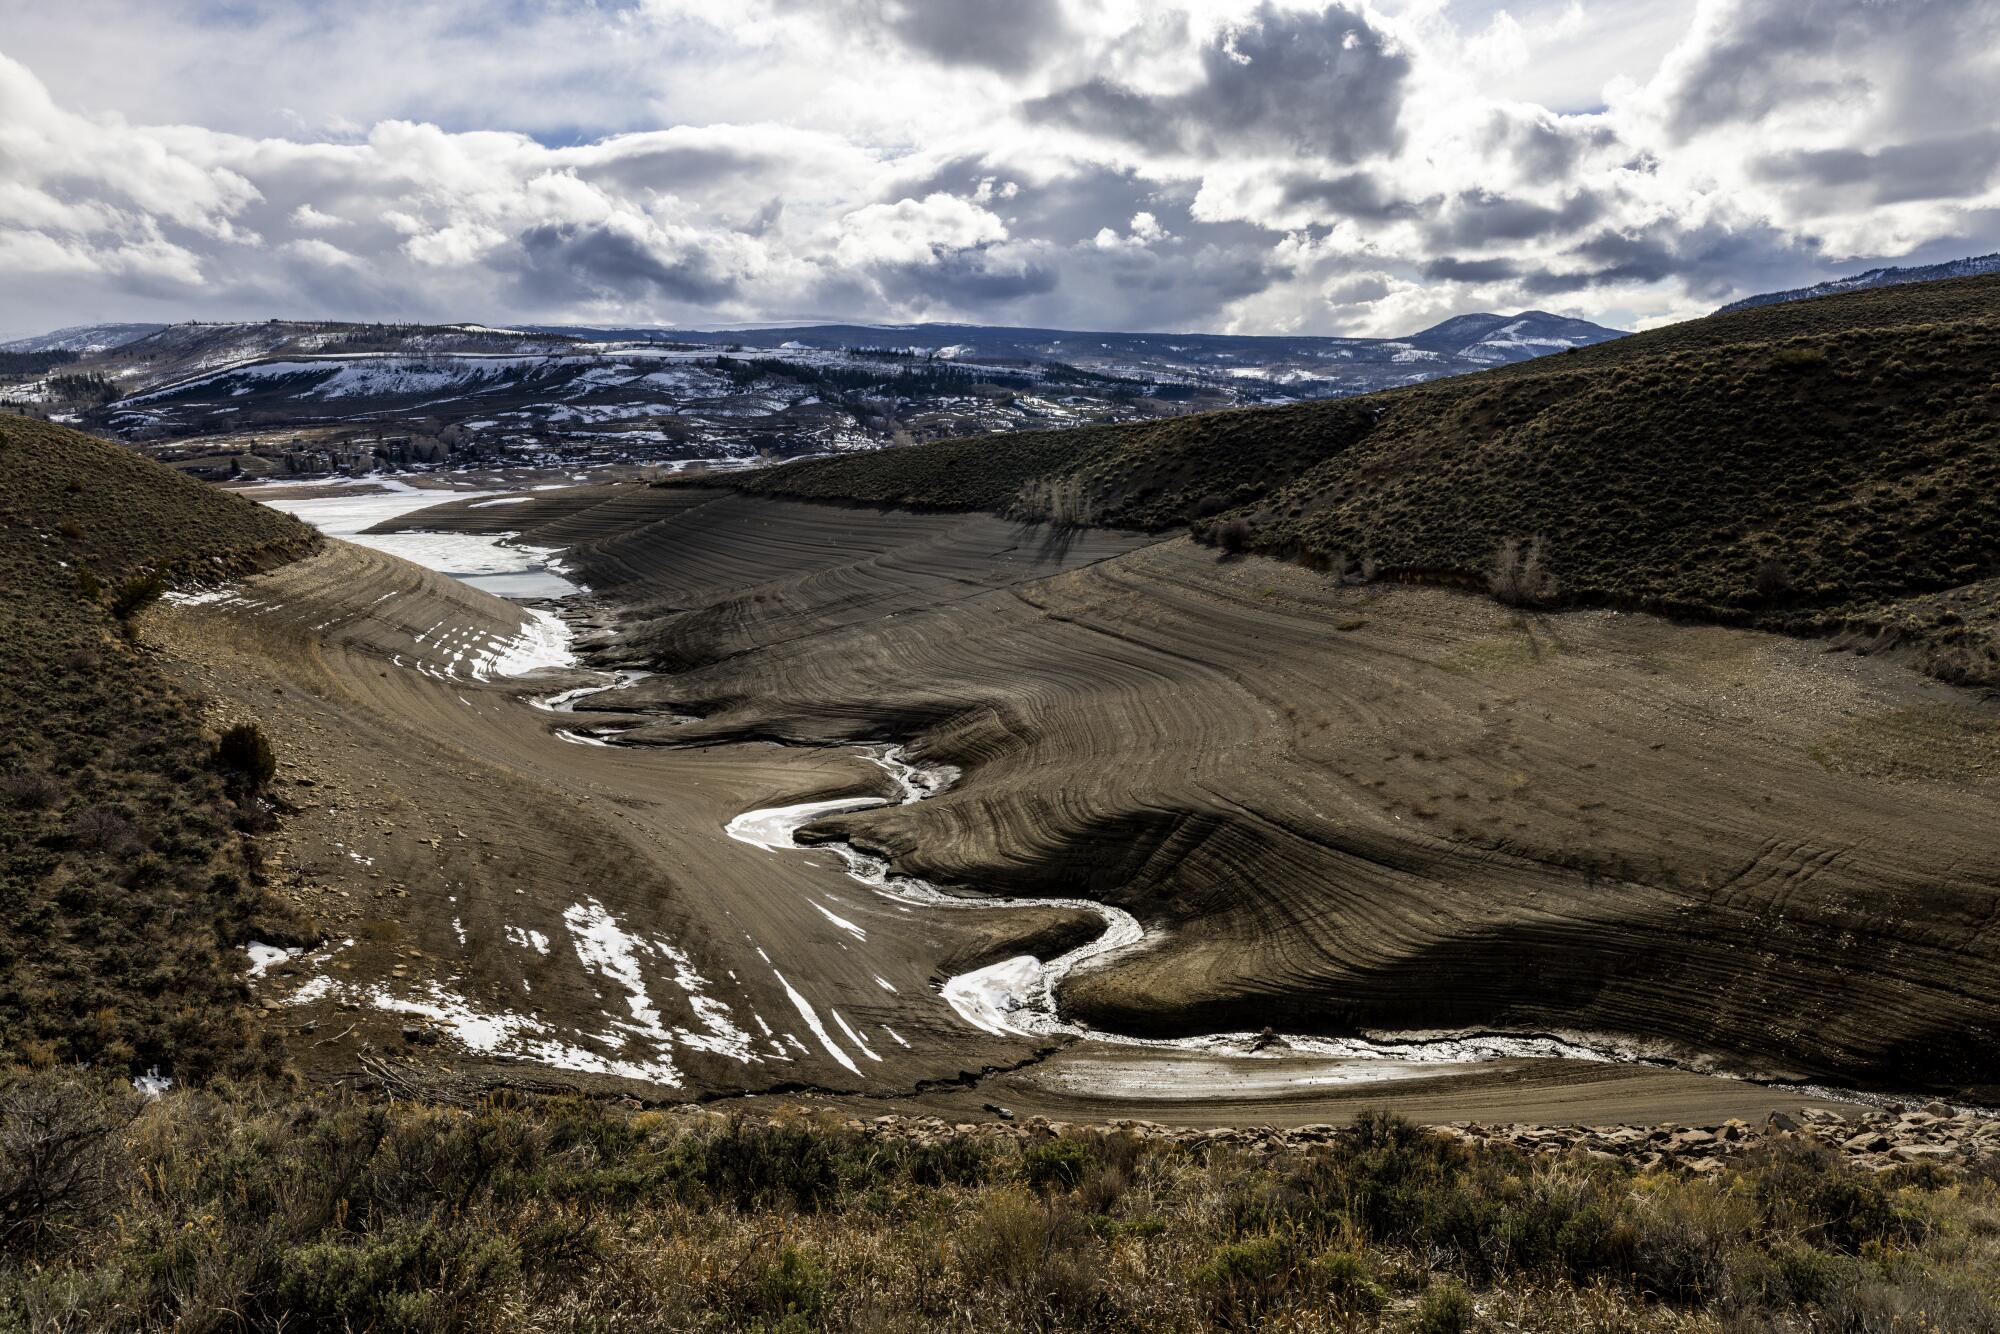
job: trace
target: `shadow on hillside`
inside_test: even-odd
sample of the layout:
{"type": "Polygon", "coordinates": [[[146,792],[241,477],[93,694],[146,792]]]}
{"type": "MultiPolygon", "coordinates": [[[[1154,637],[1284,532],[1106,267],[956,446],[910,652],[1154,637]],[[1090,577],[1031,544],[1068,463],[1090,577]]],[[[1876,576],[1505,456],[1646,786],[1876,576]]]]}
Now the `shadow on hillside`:
{"type": "Polygon", "coordinates": [[[1046,563],[1059,563],[1065,561],[1083,530],[1080,526],[1048,521],[1036,521],[1020,524],[1018,542],[1021,547],[1033,550],[1038,561],[1046,563]]]}

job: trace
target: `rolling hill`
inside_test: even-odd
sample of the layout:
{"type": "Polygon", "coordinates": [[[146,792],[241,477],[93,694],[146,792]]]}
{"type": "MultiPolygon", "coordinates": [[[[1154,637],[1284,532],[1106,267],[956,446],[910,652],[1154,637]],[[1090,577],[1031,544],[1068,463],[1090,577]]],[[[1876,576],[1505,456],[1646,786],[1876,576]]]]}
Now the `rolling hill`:
{"type": "Polygon", "coordinates": [[[1879,267],[1846,277],[1829,280],[1805,287],[1749,296],[1722,306],[1717,313],[1810,299],[1863,289],[1975,276],[2000,272],[2000,252],[1923,266],[1879,267]]]}
{"type": "Polygon", "coordinates": [[[891,325],[831,323],[714,330],[541,326],[549,331],[597,340],[664,340],[698,345],[746,348],[878,348],[943,356],[1025,362],[1060,362],[1108,374],[1142,378],[1209,374],[1271,381],[1320,396],[1333,391],[1350,393],[1455,374],[1618,338],[1621,331],[1540,310],[1510,315],[1481,313],[1459,316],[1415,334],[1387,338],[1186,333],[1131,333],[930,323],[891,325]]]}
{"type": "Polygon", "coordinates": [[[735,482],[752,493],[926,508],[981,509],[1156,530],[1191,524],[1203,539],[1343,570],[1369,564],[1381,577],[1482,586],[1502,543],[1540,541],[1554,602],[1639,608],[1796,630],[1845,629],[1917,644],[1931,667],[1951,679],[2000,683],[2000,379],[2000,277],[1977,277],[1745,309],[1479,374],[1357,398],[1113,427],[944,442],[850,458],[805,460],[735,482]]]}
{"type": "Polygon", "coordinates": [[[26,353],[53,352],[96,353],[116,348],[164,329],[165,325],[138,323],[108,323],[102,324],[72,326],[37,335],[0,342],[0,352],[26,353]]]}

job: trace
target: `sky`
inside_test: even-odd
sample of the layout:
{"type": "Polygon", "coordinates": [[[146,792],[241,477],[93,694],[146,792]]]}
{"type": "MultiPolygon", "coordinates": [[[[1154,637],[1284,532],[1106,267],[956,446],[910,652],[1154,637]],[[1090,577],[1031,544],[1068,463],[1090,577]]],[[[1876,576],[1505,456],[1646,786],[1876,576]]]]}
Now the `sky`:
{"type": "Polygon", "coordinates": [[[2000,5],[1991,0],[642,0],[345,0],[340,4],[236,0],[0,0],[0,337],[98,321],[263,318],[700,325],[790,320],[949,321],[1094,329],[1396,336],[1469,311],[1542,309],[1635,329],[1702,314],[1731,299],[1887,263],[1923,263],[2000,250],[2000,5]]]}

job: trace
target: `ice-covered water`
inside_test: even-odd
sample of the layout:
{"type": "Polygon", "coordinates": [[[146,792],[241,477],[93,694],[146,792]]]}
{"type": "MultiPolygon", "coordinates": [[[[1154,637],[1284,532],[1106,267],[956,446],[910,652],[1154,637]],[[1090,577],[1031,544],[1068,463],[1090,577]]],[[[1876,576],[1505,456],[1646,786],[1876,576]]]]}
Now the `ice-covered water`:
{"type": "Polygon", "coordinates": [[[370,533],[366,530],[385,521],[440,504],[478,497],[483,505],[528,499],[475,489],[422,489],[393,478],[374,478],[368,484],[378,489],[366,493],[269,499],[262,503],[308,522],[326,534],[407,559],[502,597],[517,599],[563,598],[582,590],[560,570],[557,550],[511,543],[512,535],[423,532],[370,533]]]}
{"type": "Polygon", "coordinates": [[[725,833],[731,838],[771,851],[792,850],[800,847],[794,836],[798,829],[823,816],[888,804],[886,799],[877,797],[852,797],[801,803],[780,807],[754,810],[735,817],[725,827],[725,833]]]}

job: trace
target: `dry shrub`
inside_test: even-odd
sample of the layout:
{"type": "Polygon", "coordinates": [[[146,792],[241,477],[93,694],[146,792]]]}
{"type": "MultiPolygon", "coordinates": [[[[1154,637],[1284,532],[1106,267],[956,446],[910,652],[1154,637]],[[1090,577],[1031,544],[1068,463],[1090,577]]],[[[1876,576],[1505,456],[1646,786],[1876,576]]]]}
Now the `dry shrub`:
{"type": "Polygon", "coordinates": [[[1540,536],[1532,539],[1524,552],[1518,540],[1510,537],[1502,542],[1496,551],[1488,575],[1488,587],[1495,598],[1510,606],[1536,607],[1553,605],[1560,598],[1560,585],[1546,566],[1545,544],[1540,536]]]}
{"type": "Polygon", "coordinates": [[[134,617],[158,600],[165,592],[165,581],[157,572],[132,576],[120,584],[111,604],[112,615],[122,623],[129,624],[134,617]]]}
{"type": "Polygon", "coordinates": [[[26,810],[44,810],[54,805],[61,799],[63,788],[57,781],[45,774],[17,768],[0,778],[0,796],[17,807],[26,810]]]}
{"type": "Polygon", "coordinates": [[[268,740],[255,724],[245,723],[233,726],[224,733],[217,745],[214,757],[216,765],[224,774],[233,789],[253,793],[264,787],[275,776],[276,760],[268,740]]]}
{"type": "Polygon", "coordinates": [[[14,1079],[0,1090],[0,1250],[38,1251],[64,1236],[93,1226],[110,1208],[124,1170],[123,1152],[116,1135],[129,1118],[130,1108],[96,1080],[75,1070],[54,1075],[14,1079]]]}
{"type": "Polygon", "coordinates": [[[1696,1304],[1726,1297],[1732,1257],[1749,1247],[1759,1222],[1755,1205],[1706,1181],[1669,1181],[1645,1199],[1640,1212],[1633,1283],[1642,1293],[1680,1304],[1696,1304]]]}
{"type": "Polygon", "coordinates": [[[82,849],[115,855],[136,847],[138,840],[133,824],[121,813],[108,807],[92,806],[76,813],[69,822],[69,833],[75,845],[82,849]]]}
{"type": "Polygon", "coordinates": [[[1017,495],[1015,509],[1023,517],[1046,520],[1064,528],[1085,527],[1097,522],[1103,509],[1089,497],[1082,477],[1076,473],[1060,477],[1035,479],[1024,484],[1017,495]]]}
{"type": "Polygon", "coordinates": [[[1102,1251],[1078,1215],[1059,1202],[1043,1202],[1014,1187],[995,1191],[979,1208],[976,1222],[958,1243],[961,1278],[967,1292],[994,1292],[1013,1319],[996,1319],[995,1328],[1079,1328],[1098,1324],[1115,1299],[1102,1282],[1102,1251]]]}
{"type": "Polygon", "coordinates": [[[1753,577],[1755,589],[1760,598],[1766,601],[1775,601],[1790,592],[1793,582],[1788,567],[1775,557],[1767,557],[1758,564],[1753,577]]]}

